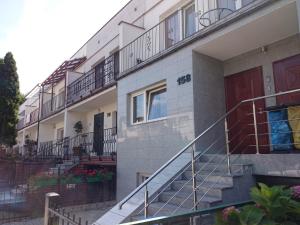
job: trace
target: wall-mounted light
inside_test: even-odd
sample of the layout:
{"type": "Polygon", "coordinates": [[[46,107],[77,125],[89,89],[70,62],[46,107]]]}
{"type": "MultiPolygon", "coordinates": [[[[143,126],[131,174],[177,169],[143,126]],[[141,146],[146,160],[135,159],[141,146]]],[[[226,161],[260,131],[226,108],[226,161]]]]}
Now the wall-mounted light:
{"type": "Polygon", "coordinates": [[[261,51],[262,53],[266,54],[268,50],[267,46],[263,46],[262,48],[261,46],[261,51]]]}

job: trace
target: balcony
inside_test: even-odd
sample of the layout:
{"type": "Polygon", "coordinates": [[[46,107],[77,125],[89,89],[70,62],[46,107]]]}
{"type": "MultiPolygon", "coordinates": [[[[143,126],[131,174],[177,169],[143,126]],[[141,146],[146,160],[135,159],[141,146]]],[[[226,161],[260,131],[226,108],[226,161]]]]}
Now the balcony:
{"type": "Polygon", "coordinates": [[[49,100],[44,103],[42,107],[42,119],[46,118],[61,110],[65,107],[65,91],[62,91],[62,92],[55,96],[54,96],[49,100]]]}
{"type": "Polygon", "coordinates": [[[178,46],[187,39],[194,39],[200,31],[201,31],[220,21],[243,8],[258,0],[196,0],[197,6],[197,10],[194,3],[176,12],[147,31],[120,50],[120,77],[137,68],[139,64],[146,63],[178,46]]]}
{"type": "Polygon", "coordinates": [[[117,129],[116,127],[105,129],[104,129],[102,134],[98,133],[96,134],[92,132],[90,133],[80,134],[76,136],[71,138],[69,141],[69,147],[70,151],[74,153],[75,155],[77,150],[78,152],[77,153],[83,154],[103,156],[112,156],[117,153],[116,152],[117,129]]]}
{"type": "Polygon", "coordinates": [[[28,117],[28,121],[26,121],[26,126],[32,125],[33,124],[38,121],[39,117],[39,108],[37,108],[28,115],[29,119],[28,117]]]}
{"type": "Polygon", "coordinates": [[[116,77],[119,73],[119,51],[109,57],[99,64],[93,69],[88,72],[73,82],[68,86],[67,97],[67,104],[71,104],[77,102],[98,92],[114,84],[116,80],[116,77]]]}
{"type": "Polygon", "coordinates": [[[79,134],[75,136],[70,138],[68,137],[61,140],[44,142],[40,143],[39,149],[37,152],[37,157],[42,158],[70,158],[70,156],[82,156],[86,155],[90,156],[95,155],[102,157],[111,157],[113,158],[116,153],[117,127],[105,129],[104,128],[103,133],[95,135],[93,132],[89,133],[79,134]]]}

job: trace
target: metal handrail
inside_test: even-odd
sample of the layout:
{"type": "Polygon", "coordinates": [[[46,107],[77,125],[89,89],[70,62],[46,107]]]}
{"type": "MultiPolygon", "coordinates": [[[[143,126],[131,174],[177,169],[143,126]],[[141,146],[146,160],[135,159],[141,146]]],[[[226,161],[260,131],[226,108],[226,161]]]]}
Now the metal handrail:
{"type": "MultiPolygon", "coordinates": [[[[119,203],[119,209],[122,209],[122,206],[127,202],[137,193],[142,189],[147,186],[150,181],[151,181],[166,168],[175,160],[180,156],[188,149],[198,140],[204,135],[218,124],[241,105],[245,103],[252,102],[254,102],[258,100],[266,99],[274,97],[293,93],[300,92],[300,89],[296,89],[294,90],[293,90],[282,92],[277,93],[253,98],[244,100],[235,105],[234,107],[220,117],[193,140],[188,144],[174,156],[161,167],[145,181],[140,185],[123,200],[119,203]]],[[[201,152],[198,156],[200,157],[204,155],[205,153],[201,152]]]]}
{"type": "Polygon", "coordinates": [[[176,216],[166,216],[153,218],[137,221],[133,222],[123,223],[120,225],[144,225],[149,224],[147,225],[157,224],[161,224],[165,222],[169,222],[171,218],[171,220],[173,220],[179,218],[187,218],[196,216],[205,215],[212,213],[217,212],[228,207],[234,206],[238,208],[243,206],[246,205],[251,204],[254,202],[252,201],[242,201],[244,202],[239,202],[230,204],[226,204],[218,206],[213,207],[206,209],[199,210],[187,213],[175,215],[176,216]]]}

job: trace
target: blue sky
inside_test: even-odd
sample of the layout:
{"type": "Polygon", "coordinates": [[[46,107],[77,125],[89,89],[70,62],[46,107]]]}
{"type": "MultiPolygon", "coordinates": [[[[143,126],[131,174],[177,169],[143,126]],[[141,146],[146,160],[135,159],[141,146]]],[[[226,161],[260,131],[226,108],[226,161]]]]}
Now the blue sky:
{"type": "Polygon", "coordinates": [[[13,53],[17,63],[21,92],[26,93],[38,83],[41,82],[55,70],[64,60],[68,59],[95,33],[118,11],[130,0],[0,0],[0,57],[3,57],[9,50],[13,53]]]}

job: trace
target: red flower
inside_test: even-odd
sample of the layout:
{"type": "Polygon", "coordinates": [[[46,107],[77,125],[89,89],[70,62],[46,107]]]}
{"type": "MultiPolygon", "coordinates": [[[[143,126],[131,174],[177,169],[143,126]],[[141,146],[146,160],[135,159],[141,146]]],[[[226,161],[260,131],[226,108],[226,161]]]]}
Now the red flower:
{"type": "Polygon", "coordinates": [[[222,211],[222,217],[224,221],[228,221],[228,217],[231,213],[235,212],[239,212],[238,209],[237,209],[233,206],[226,208],[222,211]]]}

